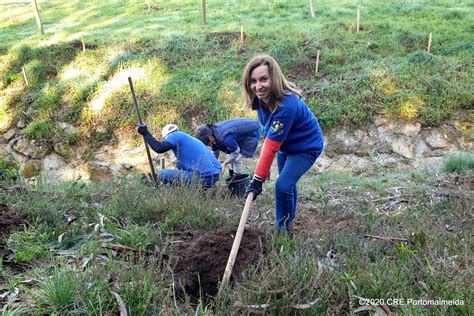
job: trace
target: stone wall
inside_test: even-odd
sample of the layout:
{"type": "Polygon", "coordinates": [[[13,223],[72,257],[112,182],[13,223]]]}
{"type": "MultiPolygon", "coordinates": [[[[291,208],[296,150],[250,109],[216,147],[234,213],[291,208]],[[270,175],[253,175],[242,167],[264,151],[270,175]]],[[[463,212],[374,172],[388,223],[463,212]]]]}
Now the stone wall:
{"type": "MultiPolygon", "coordinates": [[[[314,166],[314,171],[321,172],[330,170],[348,172],[359,174],[364,173],[368,174],[388,169],[413,170],[417,169],[438,170],[445,156],[451,153],[473,150],[473,143],[465,137],[456,120],[450,121],[436,128],[422,128],[419,123],[392,121],[379,115],[363,129],[340,129],[325,135],[325,150],[314,166]]],[[[0,136],[0,154],[9,160],[16,160],[20,166],[20,175],[29,179],[40,176],[53,181],[74,180],[80,178],[86,181],[102,181],[136,171],[148,174],[149,168],[143,143],[136,143],[130,135],[115,135],[118,140],[115,145],[106,145],[99,149],[86,161],[80,156],[84,148],[72,148],[68,145],[60,142],[56,143],[40,142],[26,138],[21,127],[15,126],[0,136]]],[[[152,153],[157,167],[159,167],[159,157],[166,157],[166,167],[173,168],[175,160],[171,152],[159,156],[152,153]]],[[[66,129],[74,132],[74,127],[65,123],[58,123],[66,129]]]]}

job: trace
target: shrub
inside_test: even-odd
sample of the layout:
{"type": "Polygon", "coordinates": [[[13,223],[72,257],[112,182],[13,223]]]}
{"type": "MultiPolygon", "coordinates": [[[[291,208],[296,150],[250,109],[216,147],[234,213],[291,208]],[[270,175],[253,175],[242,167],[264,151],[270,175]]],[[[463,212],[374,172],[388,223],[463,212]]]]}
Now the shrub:
{"type": "Polygon", "coordinates": [[[73,273],[63,269],[59,270],[55,270],[51,278],[45,281],[41,286],[39,290],[38,300],[40,304],[48,306],[51,312],[62,312],[69,309],[74,306],[76,293],[76,287],[79,288],[78,284],[81,279],[77,277],[73,273]]]}
{"type": "Polygon", "coordinates": [[[38,60],[33,60],[25,66],[25,70],[28,81],[30,85],[36,85],[40,83],[47,78],[50,71],[48,65],[38,60]]]}
{"type": "Polygon", "coordinates": [[[54,128],[54,123],[48,120],[41,120],[37,121],[34,121],[28,124],[24,131],[26,136],[32,138],[37,139],[41,139],[52,135],[54,128]]]}
{"type": "Polygon", "coordinates": [[[16,179],[18,172],[18,164],[14,161],[9,161],[4,158],[5,157],[0,157],[0,172],[3,172],[3,178],[8,179],[16,180],[16,179]]]}
{"type": "Polygon", "coordinates": [[[470,153],[460,153],[449,156],[444,162],[443,165],[442,170],[446,172],[456,172],[462,174],[464,174],[474,169],[474,154],[470,153]]]}
{"type": "Polygon", "coordinates": [[[46,234],[40,232],[33,227],[29,228],[22,231],[15,232],[11,234],[7,242],[7,245],[14,253],[13,261],[18,262],[23,262],[25,263],[32,262],[40,258],[44,258],[48,255],[49,251],[43,244],[47,239],[46,234]]]}
{"type": "Polygon", "coordinates": [[[409,62],[417,64],[422,64],[424,65],[429,64],[433,64],[435,60],[434,61],[433,55],[423,50],[419,50],[412,53],[407,56],[409,62]]]}

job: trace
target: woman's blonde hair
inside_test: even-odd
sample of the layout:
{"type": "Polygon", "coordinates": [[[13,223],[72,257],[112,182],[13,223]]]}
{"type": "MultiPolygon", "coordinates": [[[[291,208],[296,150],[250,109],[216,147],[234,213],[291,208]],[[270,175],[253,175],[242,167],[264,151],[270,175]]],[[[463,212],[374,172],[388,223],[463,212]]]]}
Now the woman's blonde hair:
{"type": "Polygon", "coordinates": [[[258,99],[251,89],[251,75],[254,69],[262,65],[268,65],[269,74],[271,81],[271,88],[269,104],[273,110],[280,105],[281,98],[285,95],[295,94],[301,97],[301,93],[292,82],[287,81],[282,72],[280,67],[274,58],[266,54],[262,54],[254,57],[250,60],[244,69],[242,79],[243,88],[244,107],[248,109],[249,108],[256,110],[259,106],[258,99]]]}

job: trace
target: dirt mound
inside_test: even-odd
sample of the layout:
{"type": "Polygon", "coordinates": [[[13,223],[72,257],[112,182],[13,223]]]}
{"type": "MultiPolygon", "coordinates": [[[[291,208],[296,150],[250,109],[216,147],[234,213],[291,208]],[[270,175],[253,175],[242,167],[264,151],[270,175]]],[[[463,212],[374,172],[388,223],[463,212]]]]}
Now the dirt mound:
{"type": "MultiPolygon", "coordinates": [[[[236,228],[222,228],[214,231],[195,231],[180,240],[180,242],[175,242],[171,261],[174,266],[174,270],[177,287],[177,295],[182,298],[183,296],[183,289],[192,299],[196,300],[203,296],[203,298],[209,298],[217,295],[218,285],[222,278],[233,243],[236,228]]],[[[266,236],[266,232],[253,229],[245,229],[233,271],[233,276],[237,276],[239,273],[258,261],[259,257],[264,251],[266,236]]]]}

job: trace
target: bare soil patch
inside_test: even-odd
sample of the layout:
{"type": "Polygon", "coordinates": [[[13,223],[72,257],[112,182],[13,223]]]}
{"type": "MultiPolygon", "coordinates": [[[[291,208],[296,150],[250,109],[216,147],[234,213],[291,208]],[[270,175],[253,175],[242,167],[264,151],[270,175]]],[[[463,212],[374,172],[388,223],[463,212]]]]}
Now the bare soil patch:
{"type": "MultiPolygon", "coordinates": [[[[218,290],[218,285],[222,278],[232,246],[237,227],[233,228],[223,228],[213,231],[194,231],[187,234],[187,236],[181,236],[181,240],[174,241],[173,253],[171,256],[171,262],[174,268],[177,296],[183,298],[185,292],[193,300],[197,301],[200,297],[200,291],[204,299],[208,299],[216,295],[218,290]]],[[[243,235],[233,271],[233,277],[238,276],[240,272],[244,271],[257,262],[261,254],[265,253],[266,232],[259,230],[250,228],[245,230],[243,235]]]]}
{"type": "MultiPolygon", "coordinates": [[[[234,41],[240,41],[241,32],[215,32],[206,34],[206,41],[213,41],[219,44],[219,46],[223,46],[220,48],[225,49],[229,48],[234,41]]],[[[245,32],[243,36],[244,41],[247,37],[247,35],[245,32]]]]}
{"type": "Polygon", "coordinates": [[[452,174],[447,174],[439,178],[436,186],[439,188],[440,192],[436,193],[441,194],[448,196],[472,200],[474,195],[474,178],[470,175],[461,175],[454,173],[450,173],[452,174]]]}
{"type": "Polygon", "coordinates": [[[292,230],[294,234],[301,235],[306,235],[314,238],[329,233],[333,234],[337,233],[353,231],[357,231],[360,225],[353,217],[345,215],[335,215],[323,214],[309,210],[301,210],[297,215],[293,224],[292,230]]]}
{"type": "Polygon", "coordinates": [[[298,78],[308,78],[316,76],[315,72],[316,56],[311,56],[305,61],[300,63],[289,69],[288,70],[288,78],[294,80],[298,78]]]}
{"type": "MultiPolygon", "coordinates": [[[[83,48],[81,39],[77,41],[74,41],[71,43],[73,48],[80,50],[84,49],[83,48]]],[[[85,46],[86,50],[89,49],[94,50],[92,49],[97,49],[97,45],[93,43],[88,43],[85,39],[85,46]]]]}

